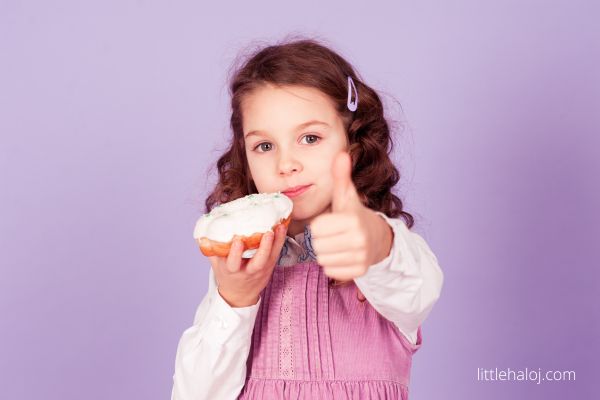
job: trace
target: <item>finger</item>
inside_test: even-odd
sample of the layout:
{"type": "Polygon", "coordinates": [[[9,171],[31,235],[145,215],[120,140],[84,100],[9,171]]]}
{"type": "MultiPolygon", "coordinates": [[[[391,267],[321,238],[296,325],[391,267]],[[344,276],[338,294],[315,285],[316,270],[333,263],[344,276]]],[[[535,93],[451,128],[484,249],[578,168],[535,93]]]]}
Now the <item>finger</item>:
{"type": "Polygon", "coordinates": [[[363,302],[367,299],[358,287],[356,289],[357,293],[357,297],[359,301],[363,302]]]}
{"type": "Polygon", "coordinates": [[[350,154],[344,151],[338,154],[337,154],[332,165],[332,173],[334,184],[332,196],[332,213],[341,212],[354,210],[361,205],[356,188],[352,180],[352,162],[350,154]]]}
{"type": "Polygon", "coordinates": [[[261,270],[266,263],[269,257],[273,243],[273,239],[274,235],[272,231],[268,231],[261,237],[261,241],[258,249],[256,253],[248,263],[246,268],[247,272],[251,274],[261,270]]]}
{"type": "Polygon", "coordinates": [[[322,255],[336,253],[354,252],[355,251],[363,250],[365,241],[361,235],[353,232],[348,232],[340,234],[324,237],[311,238],[311,243],[316,255],[322,255]]]}
{"type": "Polygon", "coordinates": [[[334,185],[332,196],[332,212],[340,212],[344,210],[348,202],[348,193],[352,184],[351,173],[351,160],[349,154],[345,152],[343,152],[336,155],[332,165],[332,173],[334,185]]]}
{"type": "Polygon", "coordinates": [[[363,265],[366,261],[362,252],[356,252],[353,251],[349,252],[337,252],[321,255],[323,254],[317,254],[317,263],[325,267],[341,267],[354,265],[359,264],[363,265]]]}
{"type": "Polygon", "coordinates": [[[275,230],[275,237],[273,245],[269,259],[269,265],[275,265],[279,257],[282,248],[286,240],[287,232],[287,227],[283,224],[279,224],[275,230]]]}
{"type": "Polygon", "coordinates": [[[239,272],[241,265],[241,256],[243,252],[243,244],[242,239],[235,235],[228,255],[226,259],[226,266],[228,271],[232,273],[239,272]]]}
{"type": "Polygon", "coordinates": [[[323,273],[327,276],[334,279],[339,280],[350,280],[360,276],[364,275],[366,271],[363,266],[357,265],[353,265],[345,267],[323,267],[323,273]]]}
{"type": "Polygon", "coordinates": [[[219,257],[217,256],[208,256],[209,261],[212,267],[215,268],[218,266],[219,262],[219,257]]]}
{"type": "Polygon", "coordinates": [[[356,218],[352,217],[351,215],[339,213],[330,213],[326,214],[322,214],[317,217],[310,223],[311,237],[319,237],[317,238],[340,234],[356,228],[357,222],[356,218]]]}

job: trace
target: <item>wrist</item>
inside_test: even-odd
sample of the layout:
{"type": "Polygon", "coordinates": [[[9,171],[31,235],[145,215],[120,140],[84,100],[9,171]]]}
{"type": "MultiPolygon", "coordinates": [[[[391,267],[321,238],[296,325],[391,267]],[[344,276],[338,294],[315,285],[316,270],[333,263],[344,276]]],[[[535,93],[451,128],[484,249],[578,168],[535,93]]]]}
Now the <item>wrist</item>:
{"type": "Polygon", "coordinates": [[[381,216],[373,212],[374,217],[377,218],[377,235],[375,235],[377,248],[375,258],[370,265],[373,265],[383,260],[390,255],[391,250],[393,242],[394,234],[393,230],[389,223],[381,216]]]}
{"type": "Polygon", "coordinates": [[[218,290],[219,294],[227,304],[234,308],[248,307],[251,306],[256,305],[259,299],[259,296],[238,295],[230,293],[223,289],[219,287],[218,290]]]}

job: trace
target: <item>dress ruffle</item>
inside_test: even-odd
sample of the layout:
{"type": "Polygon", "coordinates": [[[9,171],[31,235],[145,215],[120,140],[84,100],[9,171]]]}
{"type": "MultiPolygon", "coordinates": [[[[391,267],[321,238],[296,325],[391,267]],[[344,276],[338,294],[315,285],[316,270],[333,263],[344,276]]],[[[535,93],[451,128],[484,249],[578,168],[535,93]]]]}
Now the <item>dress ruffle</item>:
{"type": "Polygon", "coordinates": [[[243,390],[237,400],[250,399],[263,399],[267,400],[288,399],[298,400],[303,399],[315,399],[324,400],[328,399],[343,400],[408,400],[408,388],[404,385],[396,382],[380,380],[360,381],[310,381],[275,379],[260,379],[251,377],[247,380],[243,390]]]}

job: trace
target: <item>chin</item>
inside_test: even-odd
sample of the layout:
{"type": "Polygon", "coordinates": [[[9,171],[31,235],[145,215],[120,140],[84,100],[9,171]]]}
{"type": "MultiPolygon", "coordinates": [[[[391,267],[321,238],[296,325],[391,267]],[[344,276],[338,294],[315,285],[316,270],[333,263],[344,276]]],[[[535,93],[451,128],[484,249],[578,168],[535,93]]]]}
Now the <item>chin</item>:
{"type": "Polygon", "coordinates": [[[315,207],[314,204],[299,206],[295,203],[294,205],[291,216],[293,220],[307,220],[319,215],[321,211],[320,207],[315,207]]]}
{"type": "Polygon", "coordinates": [[[305,220],[311,218],[313,213],[308,210],[300,208],[294,205],[294,209],[292,211],[291,216],[292,220],[299,221],[305,220]]]}
{"type": "Polygon", "coordinates": [[[328,205],[322,206],[321,205],[315,206],[313,203],[308,206],[299,206],[295,203],[291,215],[292,220],[300,221],[304,220],[308,220],[313,218],[319,215],[324,212],[327,212],[328,205]]]}

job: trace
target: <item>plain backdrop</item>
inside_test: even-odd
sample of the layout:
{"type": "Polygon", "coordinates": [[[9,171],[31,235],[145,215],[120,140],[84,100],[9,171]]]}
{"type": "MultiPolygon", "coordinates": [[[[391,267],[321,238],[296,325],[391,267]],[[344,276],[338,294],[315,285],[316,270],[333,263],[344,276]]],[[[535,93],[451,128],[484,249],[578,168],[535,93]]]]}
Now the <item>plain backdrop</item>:
{"type": "Polygon", "coordinates": [[[206,291],[209,265],[195,244],[191,233],[216,176],[208,171],[227,144],[229,109],[227,72],[237,53],[296,34],[322,39],[351,62],[365,82],[379,91],[396,129],[394,159],[402,175],[397,191],[417,221],[414,230],[424,237],[437,256],[446,276],[441,298],[423,325],[423,346],[414,356],[410,390],[412,399],[593,399],[599,372],[599,220],[600,34],[598,28],[599,7],[595,1],[472,1],[434,2],[268,1],[203,3],[192,1],[0,1],[0,265],[0,397],[7,399],[170,399],[176,347],[206,291]],[[477,368],[575,370],[575,382],[478,382],[477,368]]]}

